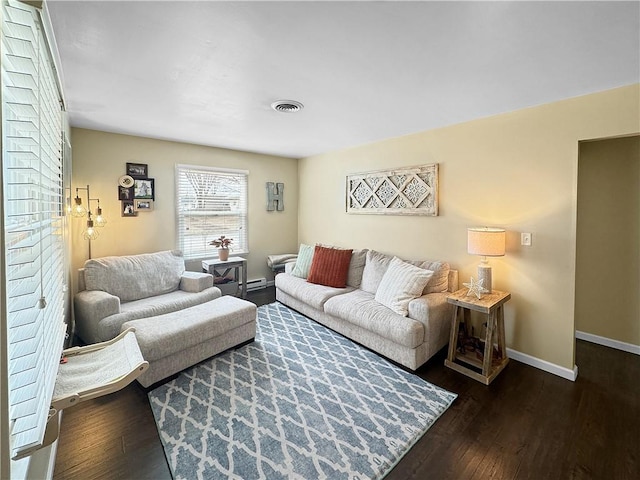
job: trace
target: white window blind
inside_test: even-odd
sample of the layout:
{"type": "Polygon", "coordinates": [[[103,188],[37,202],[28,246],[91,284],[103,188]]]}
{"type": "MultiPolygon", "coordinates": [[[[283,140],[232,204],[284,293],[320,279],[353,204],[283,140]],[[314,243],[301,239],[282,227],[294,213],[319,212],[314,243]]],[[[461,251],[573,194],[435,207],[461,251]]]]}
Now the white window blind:
{"type": "Polygon", "coordinates": [[[4,216],[3,220],[6,296],[3,306],[8,325],[9,407],[12,457],[23,455],[42,443],[65,333],[65,262],[63,200],[62,118],[60,97],[50,55],[37,10],[18,2],[2,1],[2,123],[4,216]]]}
{"type": "Polygon", "coordinates": [[[217,257],[217,248],[208,243],[222,235],[233,240],[231,247],[234,254],[248,253],[247,234],[247,194],[248,172],[239,170],[219,169],[201,166],[176,165],[176,208],[177,214],[178,248],[182,250],[185,258],[196,258],[217,257]]]}

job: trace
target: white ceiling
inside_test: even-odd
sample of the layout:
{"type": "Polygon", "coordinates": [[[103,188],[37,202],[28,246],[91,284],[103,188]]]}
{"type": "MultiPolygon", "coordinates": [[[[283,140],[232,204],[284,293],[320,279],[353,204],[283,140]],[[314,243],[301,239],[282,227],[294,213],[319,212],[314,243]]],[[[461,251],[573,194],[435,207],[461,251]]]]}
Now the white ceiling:
{"type": "Polygon", "coordinates": [[[640,2],[290,2],[76,1],[48,0],[48,5],[61,61],[66,100],[71,126],[292,157],[303,157],[640,82],[640,2]],[[297,114],[274,112],[269,105],[279,99],[299,100],[306,108],[297,114]]]}

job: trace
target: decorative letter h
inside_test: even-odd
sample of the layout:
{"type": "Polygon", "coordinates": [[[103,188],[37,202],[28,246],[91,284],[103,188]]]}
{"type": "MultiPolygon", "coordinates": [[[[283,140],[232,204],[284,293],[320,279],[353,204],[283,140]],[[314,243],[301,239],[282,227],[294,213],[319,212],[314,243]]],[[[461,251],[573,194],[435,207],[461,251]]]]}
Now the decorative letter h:
{"type": "Polygon", "coordinates": [[[284,185],[283,183],[266,182],[267,192],[267,211],[274,211],[272,210],[283,211],[284,209],[284,201],[283,197],[284,185]]]}

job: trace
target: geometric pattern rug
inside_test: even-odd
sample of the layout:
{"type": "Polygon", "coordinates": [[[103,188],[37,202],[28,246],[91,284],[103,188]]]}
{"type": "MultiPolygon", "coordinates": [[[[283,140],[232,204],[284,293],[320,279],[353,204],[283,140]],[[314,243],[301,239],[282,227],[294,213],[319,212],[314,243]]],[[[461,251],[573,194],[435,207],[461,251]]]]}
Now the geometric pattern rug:
{"type": "Polygon", "coordinates": [[[167,459],[174,479],[379,479],[385,476],[453,402],[456,396],[394,365],[374,353],[279,303],[258,307],[257,335],[254,342],[234,350],[230,350],[186,370],[173,380],[149,392],[149,399],[167,459]]]}

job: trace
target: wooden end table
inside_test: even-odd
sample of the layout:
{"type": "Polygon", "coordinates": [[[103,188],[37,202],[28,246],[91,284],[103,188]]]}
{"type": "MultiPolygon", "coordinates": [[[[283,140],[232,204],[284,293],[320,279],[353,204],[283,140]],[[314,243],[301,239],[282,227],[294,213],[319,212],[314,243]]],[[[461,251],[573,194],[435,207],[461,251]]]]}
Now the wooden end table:
{"type": "Polygon", "coordinates": [[[509,361],[506,351],[504,321],[504,305],[511,297],[510,293],[493,290],[491,294],[484,294],[479,300],[475,295],[467,296],[468,289],[463,288],[447,296],[447,301],[455,306],[452,319],[451,333],[447,358],[444,362],[446,366],[466,375],[487,385],[502,371],[509,361]],[[465,331],[469,331],[471,311],[476,311],[487,315],[486,334],[484,339],[465,337],[471,341],[484,341],[483,351],[467,351],[467,345],[458,345],[459,335],[461,324],[459,311],[462,310],[465,331]],[[494,361],[494,342],[497,346],[497,355],[494,361]]]}
{"type": "MultiPolygon", "coordinates": [[[[225,261],[217,259],[206,260],[202,261],[202,266],[203,272],[212,274],[216,278],[225,278],[230,273],[231,269],[234,269],[234,277],[235,281],[232,283],[240,287],[239,291],[241,299],[246,299],[247,293],[247,274],[246,259],[241,257],[231,257],[225,261]],[[240,279],[239,270],[241,270],[241,277],[240,279]]],[[[214,286],[221,287],[223,293],[227,290],[224,288],[225,284],[214,284],[214,286]]]]}

